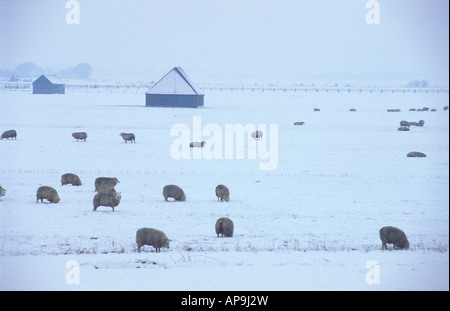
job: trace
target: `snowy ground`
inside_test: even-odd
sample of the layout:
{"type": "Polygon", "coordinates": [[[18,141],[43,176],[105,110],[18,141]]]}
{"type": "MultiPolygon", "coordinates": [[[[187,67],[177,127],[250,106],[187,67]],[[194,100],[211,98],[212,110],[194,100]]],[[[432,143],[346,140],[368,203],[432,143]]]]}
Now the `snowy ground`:
{"type": "MultiPolygon", "coordinates": [[[[18,132],[17,140],[1,140],[0,145],[0,185],[6,189],[6,195],[0,198],[0,289],[5,290],[268,290],[449,290],[449,113],[442,108],[449,103],[448,93],[362,93],[214,91],[206,92],[204,108],[146,108],[144,93],[129,92],[93,93],[74,92],[63,95],[34,95],[27,93],[5,91],[0,94],[0,132],[14,128],[18,132]],[[248,159],[247,142],[245,159],[172,159],[169,147],[178,138],[169,136],[174,124],[184,124],[193,130],[193,117],[201,117],[201,125],[214,124],[224,132],[226,124],[266,124],[269,144],[269,124],[276,125],[278,130],[277,168],[273,170],[259,170],[262,158],[248,159]],[[103,206],[93,213],[94,179],[101,176],[117,177],[121,182],[115,188],[123,194],[121,202],[114,212],[103,206]],[[153,227],[164,231],[172,241],[169,248],[157,253],[148,245],[139,255],[135,241],[135,231],[142,227],[153,227]],[[405,230],[411,245],[409,251],[381,251],[378,230],[387,224],[405,230]],[[44,185],[53,186],[62,199],[58,204],[36,203],[35,194],[38,187],[44,185]],[[187,194],[186,202],[164,202],[161,189],[168,184],[178,184],[187,194]],[[220,217],[230,217],[234,222],[235,230],[233,238],[216,238],[214,223],[220,217]],[[68,171],[77,174],[83,182],[82,187],[60,186],[60,176],[68,171]],[[218,183],[230,187],[231,202],[218,202],[213,191],[218,183]],[[401,120],[416,121],[425,120],[425,127],[412,127],[409,132],[396,131],[401,120]],[[136,144],[123,143],[120,132],[135,132],[136,144]],[[70,135],[76,131],[87,131],[87,142],[77,142],[70,135]],[[409,151],[420,151],[427,154],[427,158],[406,158],[409,151]],[[409,112],[409,108],[425,107],[436,108],[436,112],[409,112]],[[294,121],[305,121],[304,126],[293,126],[294,121]],[[391,108],[399,108],[402,112],[386,112],[391,108]],[[72,264],[74,260],[79,266],[79,275],[72,264]],[[73,284],[75,274],[79,276],[79,284],[73,284]]],[[[212,138],[204,133],[202,140],[212,138]]]]}

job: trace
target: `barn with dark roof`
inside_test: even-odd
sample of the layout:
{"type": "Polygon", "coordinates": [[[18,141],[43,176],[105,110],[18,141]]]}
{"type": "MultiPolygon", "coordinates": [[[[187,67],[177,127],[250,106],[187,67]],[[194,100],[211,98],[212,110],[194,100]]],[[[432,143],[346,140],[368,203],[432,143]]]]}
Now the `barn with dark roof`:
{"type": "Polygon", "coordinates": [[[204,106],[204,95],[199,92],[197,88],[186,74],[181,67],[175,67],[163,77],[151,88],[146,93],[146,106],[151,107],[186,107],[195,108],[204,106]]]}
{"type": "Polygon", "coordinates": [[[63,81],[59,79],[56,75],[42,75],[34,81],[32,82],[33,88],[33,94],[65,94],[65,85],[63,81]]]}

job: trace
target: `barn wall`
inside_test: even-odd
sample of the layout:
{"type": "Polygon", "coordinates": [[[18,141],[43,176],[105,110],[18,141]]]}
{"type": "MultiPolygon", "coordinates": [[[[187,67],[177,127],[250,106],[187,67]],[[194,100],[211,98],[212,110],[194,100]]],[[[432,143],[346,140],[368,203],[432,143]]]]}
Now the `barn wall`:
{"type": "Polygon", "coordinates": [[[196,108],[204,105],[204,95],[186,95],[164,94],[146,94],[146,106],[155,107],[183,107],[196,108]]]}
{"type": "Polygon", "coordinates": [[[65,94],[65,85],[55,84],[57,85],[49,84],[33,84],[33,94],[65,94]]]}

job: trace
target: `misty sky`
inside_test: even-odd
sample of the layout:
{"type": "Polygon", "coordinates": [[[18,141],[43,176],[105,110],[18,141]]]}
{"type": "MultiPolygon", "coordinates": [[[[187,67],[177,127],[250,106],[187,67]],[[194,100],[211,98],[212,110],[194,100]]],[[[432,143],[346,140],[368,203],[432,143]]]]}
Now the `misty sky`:
{"type": "Polygon", "coordinates": [[[12,70],[19,64],[30,61],[45,69],[59,70],[85,61],[94,67],[92,77],[138,77],[151,80],[157,80],[175,66],[181,66],[194,80],[204,82],[215,80],[264,79],[283,80],[325,78],[333,79],[374,77],[404,79],[427,79],[432,83],[448,86],[449,66],[449,0],[380,0],[380,24],[366,24],[366,0],[153,0],[140,1],[126,0],[80,0],[80,24],[66,24],[66,0],[0,0],[0,69],[12,70]]]}

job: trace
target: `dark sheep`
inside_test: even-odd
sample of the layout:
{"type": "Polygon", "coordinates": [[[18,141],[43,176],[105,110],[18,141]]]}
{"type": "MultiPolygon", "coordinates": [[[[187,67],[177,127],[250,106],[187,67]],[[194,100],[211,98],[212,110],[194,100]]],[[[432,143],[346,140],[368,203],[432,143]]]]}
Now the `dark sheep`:
{"type": "Polygon", "coordinates": [[[196,147],[203,148],[206,144],[206,142],[202,141],[200,142],[191,142],[190,145],[191,148],[196,147]]]}
{"type": "Polygon", "coordinates": [[[233,235],[234,229],[234,225],[231,219],[224,217],[217,219],[215,226],[215,230],[218,238],[219,236],[219,234],[226,237],[232,237],[233,235]]]}
{"type": "Polygon", "coordinates": [[[37,204],[40,199],[43,204],[43,199],[45,199],[49,201],[51,203],[57,203],[61,200],[60,199],[56,190],[53,188],[49,186],[42,186],[38,188],[36,195],[36,202],[37,204]]]}
{"type": "Polygon", "coordinates": [[[74,186],[81,186],[82,184],[80,178],[76,175],[72,173],[66,173],[61,176],[61,182],[62,186],[69,184],[73,185],[74,186]]]}
{"type": "Polygon", "coordinates": [[[407,157],[426,157],[426,154],[425,154],[421,152],[412,151],[414,152],[409,152],[407,155],[407,157]]]}
{"type": "Polygon", "coordinates": [[[4,139],[11,139],[9,138],[16,140],[17,134],[18,133],[14,130],[9,130],[4,132],[3,132],[1,136],[1,140],[4,139]]]}
{"type": "Polygon", "coordinates": [[[163,189],[163,194],[165,201],[169,201],[168,200],[169,197],[175,199],[175,201],[184,201],[186,200],[186,196],[183,190],[183,189],[176,185],[166,185],[163,189]]]}
{"type": "Polygon", "coordinates": [[[405,249],[405,250],[409,249],[410,244],[404,232],[401,230],[397,228],[391,226],[387,226],[380,229],[379,234],[380,238],[382,242],[382,250],[383,250],[387,249],[386,244],[393,244],[393,248],[396,249],[405,249]]]}
{"type": "Polygon", "coordinates": [[[263,135],[263,132],[258,130],[256,131],[255,131],[251,133],[251,137],[258,140],[261,139],[262,139],[263,135]]]}
{"type": "Polygon", "coordinates": [[[125,143],[127,143],[127,141],[131,141],[131,143],[135,143],[135,137],[134,133],[122,133],[118,136],[122,136],[123,140],[124,138],[125,143]]]}
{"type": "Polygon", "coordinates": [[[230,198],[228,197],[230,196],[228,187],[227,187],[224,185],[221,184],[217,186],[215,190],[215,193],[218,199],[218,201],[224,201],[228,202],[230,198]]]}
{"type": "Polygon", "coordinates": [[[151,228],[142,228],[137,230],[136,235],[136,241],[138,248],[139,253],[142,246],[147,245],[153,246],[156,250],[156,252],[160,252],[161,247],[168,248],[170,241],[163,231],[151,228]]]}
{"type": "Polygon", "coordinates": [[[87,135],[87,133],[85,132],[75,132],[73,133],[72,134],[73,138],[75,138],[78,142],[78,140],[82,140],[86,141],[87,135]]]}
{"type": "Polygon", "coordinates": [[[302,121],[301,121],[294,122],[294,125],[297,126],[301,126],[305,124],[306,123],[302,121]]]}

